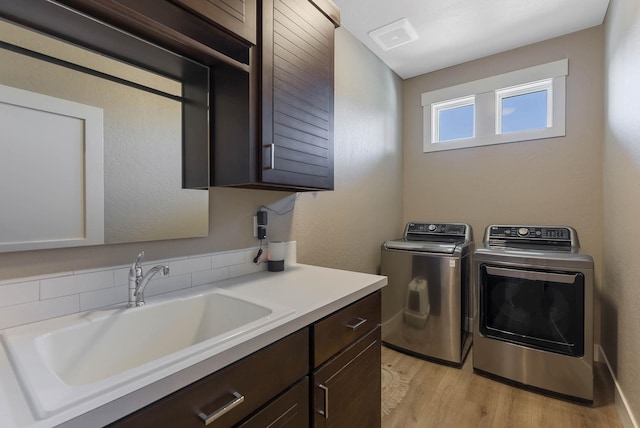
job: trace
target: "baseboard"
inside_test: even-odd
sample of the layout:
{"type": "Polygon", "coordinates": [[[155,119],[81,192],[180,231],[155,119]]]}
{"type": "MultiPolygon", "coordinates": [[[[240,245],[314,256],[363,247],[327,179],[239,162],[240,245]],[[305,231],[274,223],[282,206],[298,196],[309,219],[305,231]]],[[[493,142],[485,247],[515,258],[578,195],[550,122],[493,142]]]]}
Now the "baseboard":
{"type": "Polygon", "coordinates": [[[606,363],[604,356],[604,352],[599,344],[594,344],[593,347],[593,354],[594,362],[602,363],[606,363]]]}
{"type": "Polygon", "coordinates": [[[625,428],[639,428],[638,423],[634,416],[614,374],[611,366],[602,347],[596,344],[594,347],[594,360],[597,362],[603,362],[606,364],[615,386],[615,396],[614,401],[622,423],[625,428]]]}

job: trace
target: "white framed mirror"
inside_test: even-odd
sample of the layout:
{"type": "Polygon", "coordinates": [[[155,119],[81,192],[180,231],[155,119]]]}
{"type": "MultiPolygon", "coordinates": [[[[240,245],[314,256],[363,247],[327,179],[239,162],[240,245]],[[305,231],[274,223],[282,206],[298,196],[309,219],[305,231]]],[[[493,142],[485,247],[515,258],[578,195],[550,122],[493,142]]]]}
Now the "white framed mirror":
{"type": "MultiPolygon", "coordinates": [[[[0,153],[7,162],[13,162],[13,168],[0,168],[0,201],[14,209],[0,213],[0,251],[9,251],[197,237],[208,236],[208,188],[192,189],[184,188],[183,155],[185,128],[196,119],[208,146],[208,105],[199,108],[200,118],[185,117],[185,83],[174,76],[166,75],[126,63],[0,19],[0,61],[3,65],[0,75],[0,124],[5,128],[0,135],[0,153]],[[63,123],[70,115],[63,112],[52,112],[45,101],[62,106],[85,106],[92,119],[77,117],[71,130],[65,131],[63,123]],[[15,99],[18,93],[29,99],[30,114],[15,99]],[[53,117],[50,128],[44,130],[37,123],[44,116],[53,117]],[[102,131],[96,131],[98,114],[102,116],[102,131]],[[100,157],[93,153],[101,141],[100,157]],[[73,134],[81,134],[76,141],[69,140],[73,134]],[[20,118],[20,123],[12,119],[12,115],[20,118]]],[[[199,74],[201,80],[208,82],[208,67],[180,58],[199,74]]],[[[162,55],[172,55],[162,49],[162,55]]]]}

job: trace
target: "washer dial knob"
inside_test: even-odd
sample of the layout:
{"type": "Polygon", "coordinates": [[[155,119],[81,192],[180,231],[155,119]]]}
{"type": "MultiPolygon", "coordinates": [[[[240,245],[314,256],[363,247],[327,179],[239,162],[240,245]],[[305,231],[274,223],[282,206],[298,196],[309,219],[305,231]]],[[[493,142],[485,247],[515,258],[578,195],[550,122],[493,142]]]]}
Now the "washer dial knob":
{"type": "Polygon", "coordinates": [[[523,236],[524,236],[528,235],[529,231],[529,229],[523,227],[518,229],[518,235],[523,236]]]}

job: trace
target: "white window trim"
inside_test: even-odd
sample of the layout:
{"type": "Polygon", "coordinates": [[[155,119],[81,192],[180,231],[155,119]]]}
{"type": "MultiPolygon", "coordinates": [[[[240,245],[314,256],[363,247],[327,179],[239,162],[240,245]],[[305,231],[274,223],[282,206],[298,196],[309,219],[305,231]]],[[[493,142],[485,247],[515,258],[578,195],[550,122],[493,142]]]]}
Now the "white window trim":
{"type": "Polygon", "coordinates": [[[553,62],[511,72],[446,88],[435,90],[422,94],[421,102],[423,109],[423,152],[430,152],[541,139],[561,136],[565,135],[566,76],[568,75],[568,58],[553,62]],[[546,128],[500,134],[496,134],[496,115],[498,110],[496,104],[496,91],[532,82],[547,80],[552,79],[552,93],[549,102],[553,102],[551,110],[552,114],[551,126],[546,128]],[[475,106],[474,137],[470,138],[437,142],[432,131],[432,104],[441,103],[445,101],[468,97],[475,94],[475,106]]]}
{"type": "MultiPolygon", "coordinates": [[[[432,127],[432,141],[436,142],[440,142],[439,113],[442,111],[471,105],[475,107],[475,96],[465,97],[431,104],[431,123],[437,125],[432,127]]],[[[474,124],[471,138],[475,137],[475,117],[474,120],[474,124]]],[[[443,142],[457,141],[455,140],[447,140],[443,142]]],[[[466,137],[461,139],[467,139],[466,137]]]]}

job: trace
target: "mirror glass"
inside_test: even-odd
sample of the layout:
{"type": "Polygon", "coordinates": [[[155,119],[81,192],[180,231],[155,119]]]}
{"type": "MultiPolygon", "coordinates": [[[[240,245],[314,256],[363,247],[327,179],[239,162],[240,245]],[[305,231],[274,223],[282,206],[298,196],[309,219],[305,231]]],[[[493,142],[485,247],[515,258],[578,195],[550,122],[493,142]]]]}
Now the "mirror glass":
{"type": "Polygon", "coordinates": [[[0,215],[0,251],[117,243],[208,236],[208,191],[204,189],[184,189],[182,185],[183,111],[182,82],[110,58],[13,24],[0,19],[0,90],[0,125],[13,131],[0,133],[0,154],[14,163],[12,168],[3,168],[0,195],[4,203],[13,206],[12,215],[0,215]],[[70,116],[79,123],[80,139],[67,150],[64,123],[58,118],[70,116]],[[90,112],[78,119],[69,112],[77,107],[90,112]],[[29,102],[33,116],[21,113],[29,102]],[[42,237],[33,236],[37,230],[46,230],[42,237]],[[62,106],[62,113],[49,105],[49,101],[56,106],[62,106]],[[17,125],[12,115],[26,122],[17,125]],[[54,118],[47,129],[48,117],[54,118]],[[32,128],[41,134],[26,132],[32,128]],[[99,152],[96,156],[86,153],[99,152]]]}

